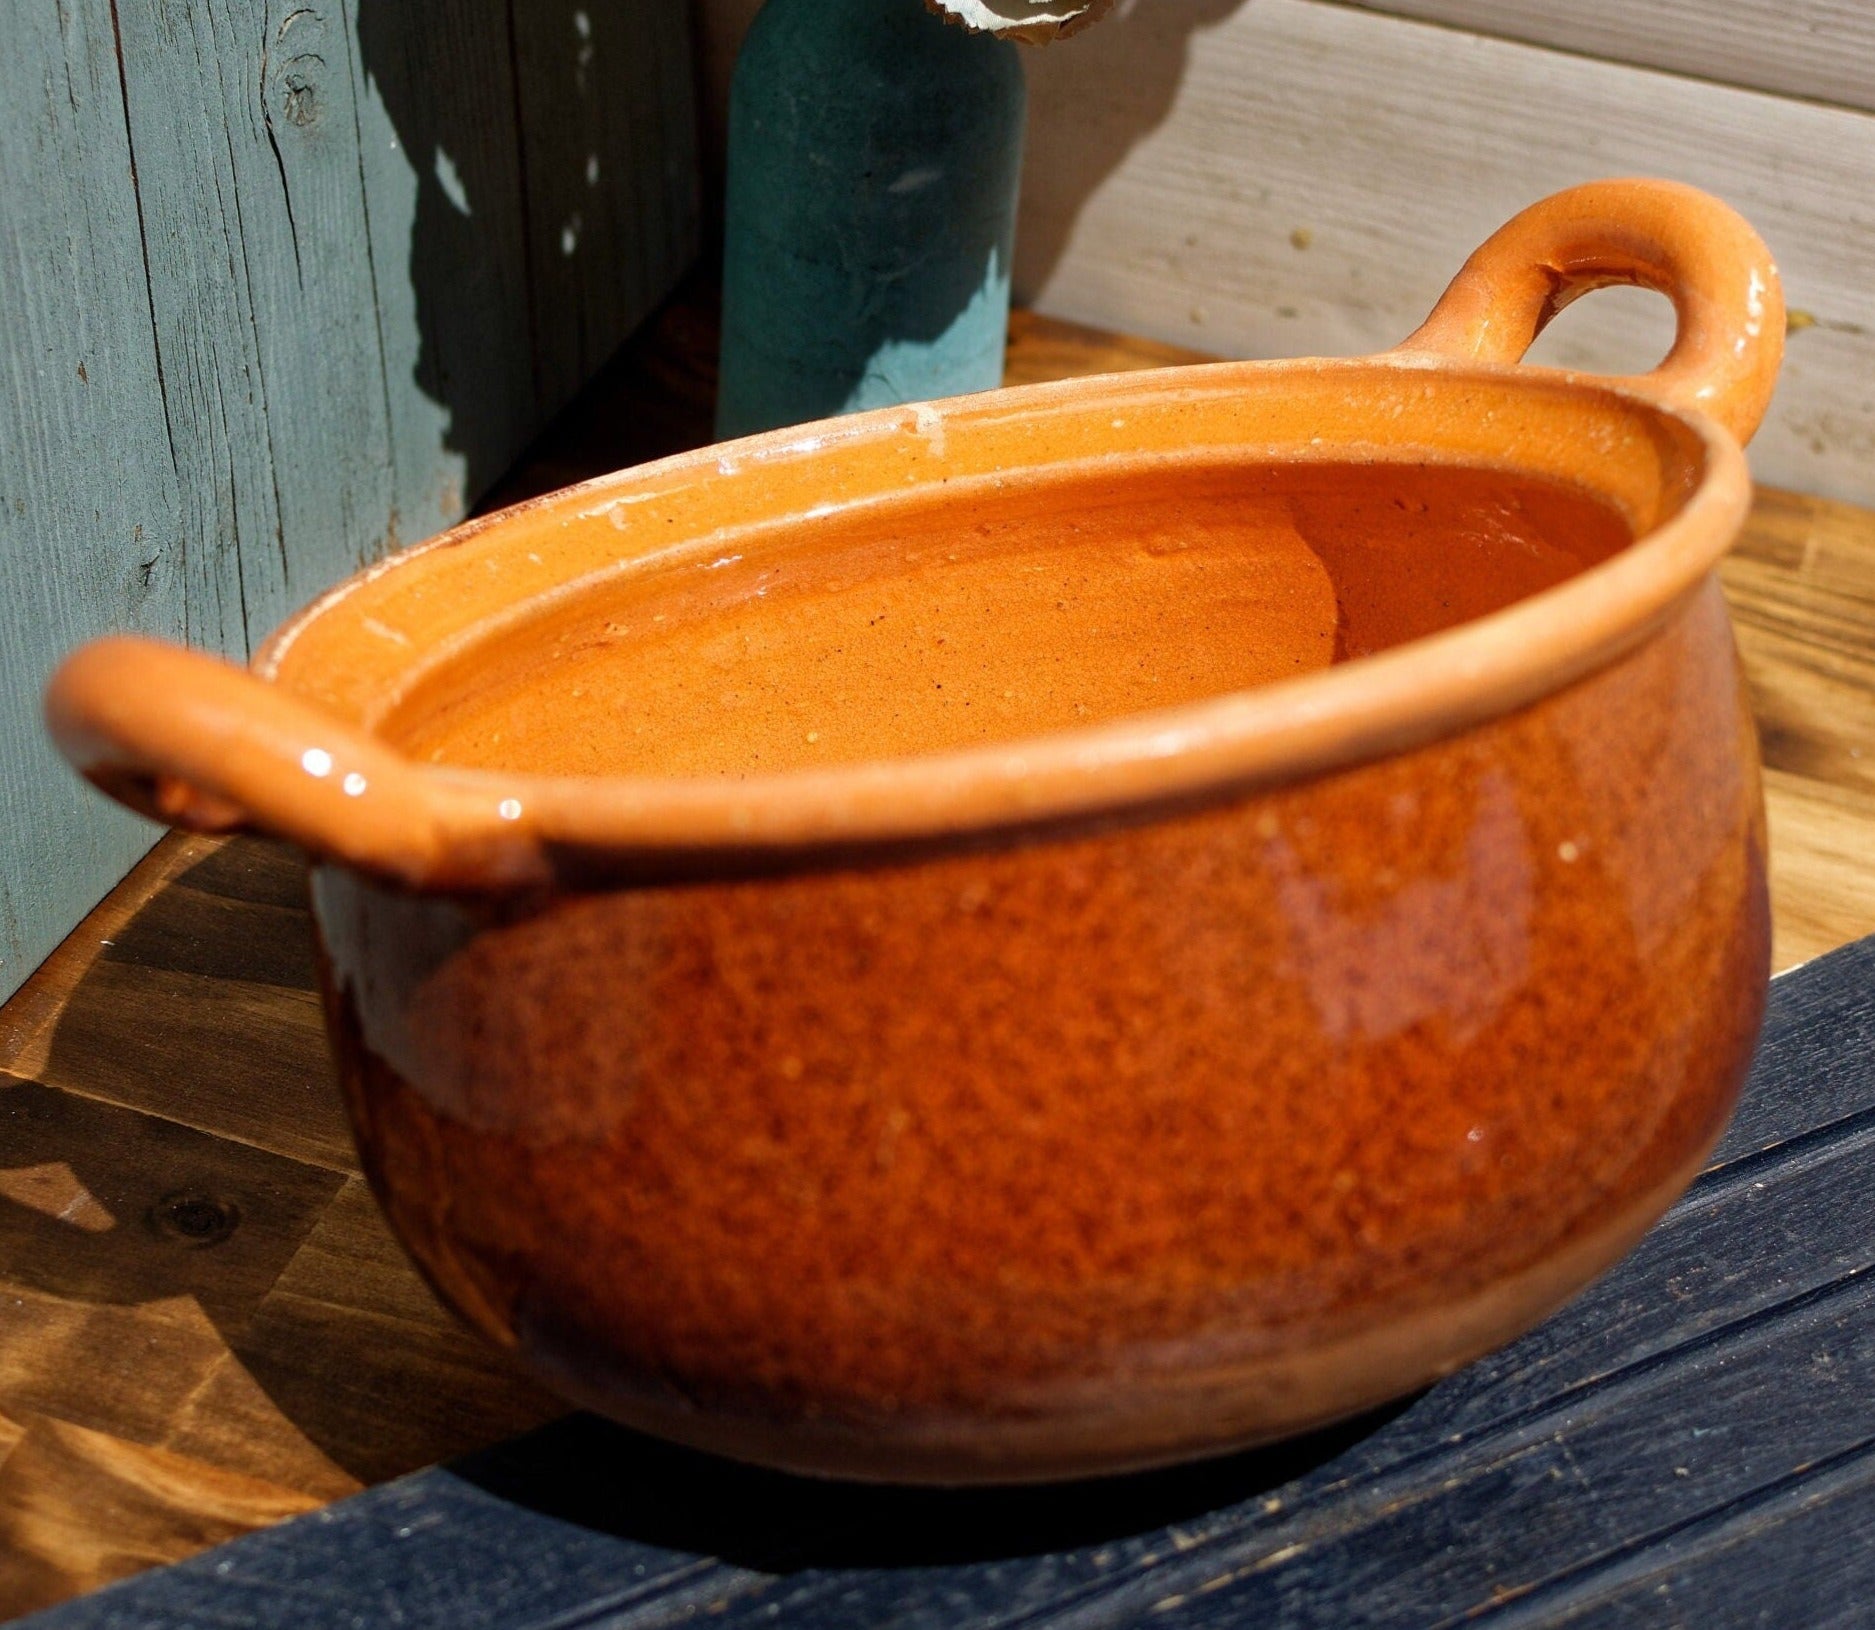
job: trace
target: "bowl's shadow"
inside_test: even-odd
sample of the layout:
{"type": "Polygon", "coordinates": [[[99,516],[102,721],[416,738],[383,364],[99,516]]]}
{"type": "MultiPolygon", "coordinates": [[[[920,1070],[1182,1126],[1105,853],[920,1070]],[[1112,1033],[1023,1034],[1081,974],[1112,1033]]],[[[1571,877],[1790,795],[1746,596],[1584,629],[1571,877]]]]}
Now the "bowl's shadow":
{"type": "Polygon", "coordinates": [[[713,1557],[763,1573],[782,1574],[811,1569],[938,1567],[1049,1555],[1141,1536],[1262,1498],[1337,1459],[1408,1407],[1409,1399],[1338,1426],[1269,1447],[1162,1470],[1077,1482],[953,1489],[905,1487],[818,1480],[745,1466],[655,1441],[588,1416],[576,1416],[466,1458],[451,1468],[457,1475],[506,1502],[583,1527],[672,1551],[713,1557]]]}

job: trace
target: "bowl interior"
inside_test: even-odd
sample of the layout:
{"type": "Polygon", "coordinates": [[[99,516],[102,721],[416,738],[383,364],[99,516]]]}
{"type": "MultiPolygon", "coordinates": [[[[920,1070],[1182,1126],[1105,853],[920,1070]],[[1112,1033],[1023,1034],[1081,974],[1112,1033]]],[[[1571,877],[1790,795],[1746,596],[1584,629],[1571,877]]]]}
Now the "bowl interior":
{"type": "Polygon", "coordinates": [[[378,731],[416,759],[555,776],[742,776],[949,751],[1085,726],[1285,680],[1461,624],[1552,586],[1614,554],[1632,538],[1624,516],[1604,497],[1542,475],[1433,464],[1224,462],[1060,472],[997,491],[921,484],[896,501],[778,522],[712,559],[671,558],[564,598],[430,670],[379,722],[378,731]]]}
{"type": "Polygon", "coordinates": [[[425,761],[539,777],[724,779],[864,764],[1006,744],[1248,693],[1475,624],[1643,546],[1699,495],[1715,450],[1709,433],[1637,397],[1534,370],[1436,368],[1387,359],[1355,363],[1233,364],[1045,386],[805,427],[629,470],[472,524],[359,575],[274,637],[259,669],[425,761]]]}

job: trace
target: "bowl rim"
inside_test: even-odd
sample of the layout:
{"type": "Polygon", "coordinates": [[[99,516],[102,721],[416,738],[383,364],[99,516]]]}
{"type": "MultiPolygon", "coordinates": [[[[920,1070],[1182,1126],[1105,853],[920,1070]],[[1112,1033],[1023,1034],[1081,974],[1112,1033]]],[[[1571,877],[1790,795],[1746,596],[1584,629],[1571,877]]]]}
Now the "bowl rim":
{"type": "MultiPolygon", "coordinates": [[[[1605,398],[1693,433],[1703,462],[1677,512],[1604,560],[1545,590],[1444,631],[1290,679],[1081,726],[965,748],[738,777],[560,776],[418,764],[409,767],[432,791],[441,828],[466,851],[493,840],[664,866],[698,858],[973,841],[1037,826],[1129,816],[1285,784],[1423,746],[1521,708],[1608,665],[1649,638],[1699,586],[1735,540],[1752,501],[1744,450],[1725,427],[1629,381],[1525,364],[1461,362],[1428,353],[1394,352],[1359,358],[1206,363],[1046,382],[911,407],[888,408],[713,445],[601,476],[466,522],[371,565],[313,601],[262,644],[251,664],[259,677],[277,682],[300,636],[368,585],[418,565],[432,554],[550,509],[569,511],[656,478],[732,461],[744,466],[825,445],[903,433],[910,419],[937,411],[954,422],[992,404],[998,415],[1150,390],[1279,383],[1282,376],[1389,373],[1605,398]]],[[[1517,469],[1516,458],[1451,457],[1451,464],[1517,469]]],[[[1387,450],[1349,440],[1322,456],[1387,450]]]]}

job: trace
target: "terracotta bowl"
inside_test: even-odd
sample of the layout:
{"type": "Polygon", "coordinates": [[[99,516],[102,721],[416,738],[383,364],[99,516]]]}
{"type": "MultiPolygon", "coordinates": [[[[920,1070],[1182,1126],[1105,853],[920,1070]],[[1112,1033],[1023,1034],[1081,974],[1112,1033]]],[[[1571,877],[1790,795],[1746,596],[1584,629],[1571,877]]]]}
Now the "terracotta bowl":
{"type": "Polygon", "coordinates": [[[1725,1123],[1754,1046],[1768,970],[1764,840],[1755,740],[1713,571],[1747,511],[1746,438],[1769,398],[1785,326],[1775,271],[1757,236],[1722,204],[1678,185],[1629,180],[1559,194],[1493,236],[1402,349],[1370,360],[1222,364],[1008,391],[776,432],[617,474],[462,527],[345,582],[275,636],[248,671],[146,641],[108,640],[72,656],[49,693],[51,726],[74,765],[125,802],[181,826],[280,833],[308,849],[331,1035],[365,1165],[389,1219],[442,1297],[571,1398],[644,1429],[722,1453],[817,1473],[956,1483],[1108,1473],[1288,1435],[1422,1386],[1532,1324],[1625,1252],[1691,1178],[1725,1123]],[[1569,298],[1613,281],[1663,289],[1679,308],[1678,340],[1655,373],[1618,381],[1514,365],[1537,330],[1569,298]]]}

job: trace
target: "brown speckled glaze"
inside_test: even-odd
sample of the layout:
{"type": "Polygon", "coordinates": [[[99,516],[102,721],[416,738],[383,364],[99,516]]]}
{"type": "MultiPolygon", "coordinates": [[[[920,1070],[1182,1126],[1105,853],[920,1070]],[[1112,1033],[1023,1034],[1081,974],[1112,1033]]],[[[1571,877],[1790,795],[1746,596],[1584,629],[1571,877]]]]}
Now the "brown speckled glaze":
{"type": "Polygon", "coordinates": [[[1685,1180],[1726,1119],[1757,1033],[1768,946],[1756,762],[1722,607],[1710,588],[1638,654],[1534,707],[1414,754],[1179,817],[1058,841],[788,877],[472,903],[433,900],[322,868],[315,885],[341,1063],[374,1182],[397,1228],[451,1302],[583,1402],[682,1439],[817,1469],[934,1478],[1078,1472],[1166,1458],[1332,1418],[1442,1373],[1533,1318],[1624,1249],[1685,1180]],[[1350,1368],[1331,1355],[1366,1342],[1378,1351],[1350,1368]]]}
{"type": "Polygon", "coordinates": [[[1485,248],[1401,354],[1357,363],[1238,365],[1019,391],[783,433],[626,473],[455,533],[344,586],[277,637],[253,678],[138,643],[80,652],[55,684],[50,713],[73,760],[125,799],[191,825],[265,824],[310,848],[332,1037],[368,1171],[397,1231],[450,1304],[580,1402],[688,1443],[806,1471],[970,1482],[1107,1472],[1260,1441],[1348,1414],[1427,1382],[1524,1328],[1622,1254],[1689,1180],[1726,1120],[1757,1035],[1769,952],[1756,743],[1712,570],[1749,492],[1739,447],[1767,400],[1783,321],[1768,257],[1736,216],[1689,190],[1635,181],[1575,190],[1528,212],[1485,248]],[[1619,386],[1508,365],[1569,294],[1614,279],[1666,287],[1681,307],[1681,339],[1660,372],[1619,386]]]}

